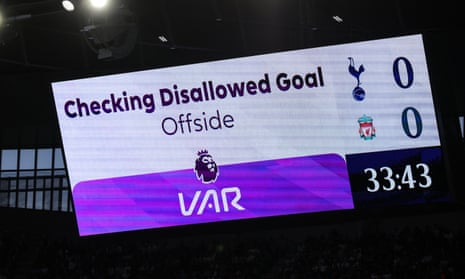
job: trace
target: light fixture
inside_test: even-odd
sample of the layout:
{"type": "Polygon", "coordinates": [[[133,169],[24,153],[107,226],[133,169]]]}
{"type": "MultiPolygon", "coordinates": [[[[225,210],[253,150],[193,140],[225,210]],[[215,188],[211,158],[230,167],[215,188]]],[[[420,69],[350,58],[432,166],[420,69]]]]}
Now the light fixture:
{"type": "Polygon", "coordinates": [[[338,23],[342,23],[343,21],[343,20],[340,16],[336,15],[332,16],[332,18],[338,23]]]}
{"type": "Polygon", "coordinates": [[[108,4],[108,0],[90,0],[90,3],[94,8],[99,9],[103,8],[108,4]]]}
{"type": "Polygon", "coordinates": [[[162,43],[167,43],[168,41],[168,39],[163,35],[159,35],[158,38],[162,43]]]}
{"type": "Polygon", "coordinates": [[[75,10],[75,6],[73,2],[74,1],[68,0],[63,0],[62,3],[63,8],[67,11],[70,12],[74,11],[75,10]]]}

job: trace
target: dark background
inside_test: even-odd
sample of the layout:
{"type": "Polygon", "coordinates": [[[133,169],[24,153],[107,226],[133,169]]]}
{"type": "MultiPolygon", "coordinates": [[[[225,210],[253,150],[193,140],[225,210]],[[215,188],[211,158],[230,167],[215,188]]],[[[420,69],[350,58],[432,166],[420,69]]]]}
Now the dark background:
{"type": "Polygon", "coordinates": [[[445,0],[438,2],[414,0],[375,1],[363,0],[346,1],[342,0],[232,0],[228,1],[214,0],[153,0],[115,1],[110,11],[93,12],[85,7],[80,7],[70,14],[62,9],[60,1],[42,0],[2,0],[0,6],[3,20],[0,29],[0,143],[1,149],[16,148],[61,146],[60,135],[52,97],[50,83],[56,81],[202,62],[260,54],[414,34],[423,34],[445,160],[447,180],[442,183],[449,185],[455,199],[460,205],[465,200],[463,186],[464,156],[465,150],[459,127],[458,117],[465,114],[463,71],[464,59],[462,41],[463,30],[459,28],[460,10],[458,1],[445,0]],[[113,53],[108,57],[98,57],[98,48],[106,48],[113,53]],[[84,32],[91,26],[95,26],[94,33],[84,32]],[[332,16],[339,16],[343,21],[338,23],[332,16]]]}
{"type": "Polygon", "coordinates": [[[450,188],[454,202],[424,204],[417,206],[383,206],[360,210],[339,211],[177,227],[79,238],[74,213],[16,208],[0,208],[0,278],[278,278],[464,278],[465,240],[465,188],[463,176],[465,169],[465,144],[460,132],[458,117],[465,115],[463,30],[459,27],[463,17],[460,1],[384,0],[113,0],[113,10],[94,12],[82,5],[72,13],[64,11],[59,0],[0,0],[0,149],[48,148],[62,145],[50,86],[50,82],[276,52],[414,34],[423,34],[444,157],[446,179],[439,182],[450,188]],[[338,23],[332,16],[343,18],[338,23]]]}

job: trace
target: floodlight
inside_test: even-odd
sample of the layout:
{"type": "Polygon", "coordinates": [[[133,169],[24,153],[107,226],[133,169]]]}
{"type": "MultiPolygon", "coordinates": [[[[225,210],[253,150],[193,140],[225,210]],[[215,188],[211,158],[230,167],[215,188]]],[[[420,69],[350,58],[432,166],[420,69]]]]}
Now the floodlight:
{"type": "Polygon", "coordinates": [[[63,0],[62,3],[62,4],[63,7],[66,11],[71,12],[75,10],[75,6],[73,2],[74,1],[67,0],[63,0]]]}
{"type": "Polygon", "coordinates": [[[103,8],[108,4],[108,0],[90,0],[90,5],[91,3],[92,7],[99,9],[103,8]]]}

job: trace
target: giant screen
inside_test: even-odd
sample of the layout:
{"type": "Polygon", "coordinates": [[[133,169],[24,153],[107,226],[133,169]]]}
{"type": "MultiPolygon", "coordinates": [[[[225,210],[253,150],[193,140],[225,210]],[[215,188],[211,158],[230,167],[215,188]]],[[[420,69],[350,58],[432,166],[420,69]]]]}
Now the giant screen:
{"type": "Polygon", "coordinates": [[[400,37],[284,52],[181,66],[52,83],[73,199],[80,235],[88,235],[211,222],[381,206],[391,206],[440,201],[448,198],[439,136],[423,42],[421,34],[400,37]]]}

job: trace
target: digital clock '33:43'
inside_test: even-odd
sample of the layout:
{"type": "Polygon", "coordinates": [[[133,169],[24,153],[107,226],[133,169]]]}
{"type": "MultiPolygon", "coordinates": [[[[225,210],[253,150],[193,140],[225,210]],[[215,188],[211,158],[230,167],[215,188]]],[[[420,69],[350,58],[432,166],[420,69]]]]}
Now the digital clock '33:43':
{"type": "Polygon", "coordinates": [[[365,188],[370,192],[376,192],[380,190],[388,191],[401,190],[405,187],[409,189],[414,189],[418,187],[425,189],[430,187],[432,184],[432,179],[430,173],[430,167],[425,163],[418,163],[414,165],[409,164],[404,166],[399,172],[394,171],[391,167],[385,166],[378,168],[380,169],[368,168],[364,168],[364,173],[368,175],[368,181],[372,183],[365,188]]]}

